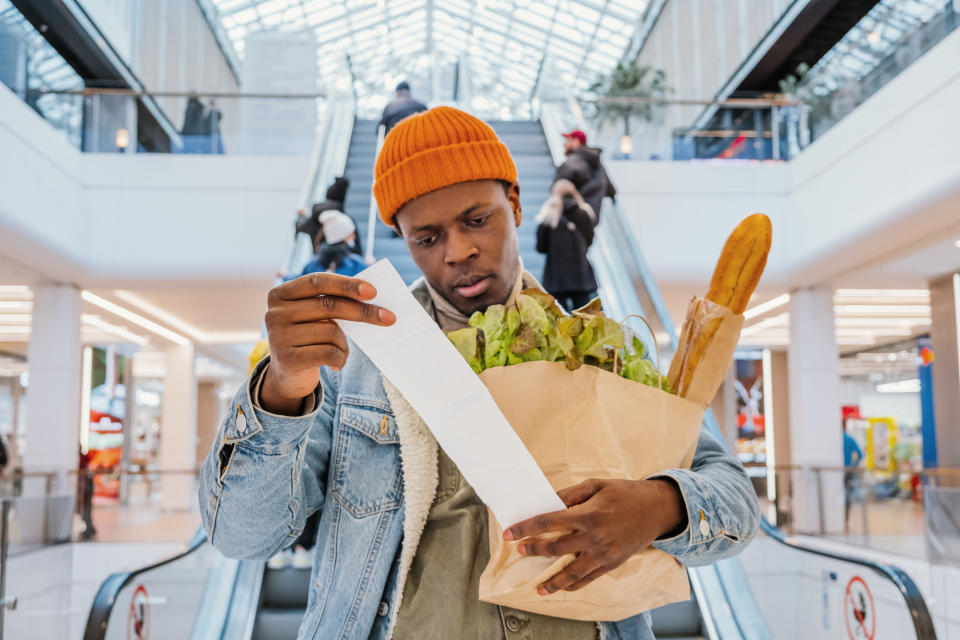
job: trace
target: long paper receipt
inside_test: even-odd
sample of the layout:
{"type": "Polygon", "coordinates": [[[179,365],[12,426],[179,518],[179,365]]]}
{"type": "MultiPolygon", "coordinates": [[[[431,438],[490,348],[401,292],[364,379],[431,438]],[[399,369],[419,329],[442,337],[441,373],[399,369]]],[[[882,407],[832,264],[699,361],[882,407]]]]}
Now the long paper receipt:
{"type": "Polygon", "coordinates": [[[398,319],[393,326],[385,327],[350,321],[338,321],[345,334],[366,354],[420,415],[441,446],[503,527],[540,514],[561,510],[566,508],[527,449],[501,412],[487,389],[449,340],[413,296],[388,260],[381,260],[356,276],[373,285],[379,293],[371,302],[393,311],[398,319]]]}

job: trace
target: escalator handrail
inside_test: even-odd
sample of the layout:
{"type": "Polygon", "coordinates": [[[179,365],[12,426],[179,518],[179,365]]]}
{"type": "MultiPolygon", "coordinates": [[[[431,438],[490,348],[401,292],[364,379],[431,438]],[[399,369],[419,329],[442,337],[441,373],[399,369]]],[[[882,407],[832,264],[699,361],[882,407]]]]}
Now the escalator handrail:
{"type": "Polygon", "coordinates": [[[153,570],[181,559],[197,551],[204,546],[207,540],[206,532],[201,525],[187,543],[185,548],[165,558],[135,569],[113,573],[103,581],[96,595],[92,604],[82,640],[104,640],[112,610],[122,589],[139,576],[153,570]]]}
{"type": "Polygon", "coordinates": [[[915,582],[907,573],[898,567],[816,547],[790,536],[763,517],[760,524],[761,529],[768,537],[785,546],[804,552],[868,568],[893,583],[903,598],[908,608],[918,640],[936,640],[936,633],[932,618],[923,596],[915,582]]]}

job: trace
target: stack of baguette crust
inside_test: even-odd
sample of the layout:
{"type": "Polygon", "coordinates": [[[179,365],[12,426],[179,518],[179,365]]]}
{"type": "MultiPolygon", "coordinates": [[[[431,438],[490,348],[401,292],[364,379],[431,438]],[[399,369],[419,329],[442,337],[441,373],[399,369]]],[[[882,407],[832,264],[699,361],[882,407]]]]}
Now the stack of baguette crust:
{"type": "Polygon", "coordinates": [[[711,310],[714,305],[720,305],[738,315],[743,313],[757,285],[765,267],[772,240],[772,226],[768,216],[758,213],[745,218],[728,237],[714,272],[706,299],[694,298],[690,304],[678,344],[668,375],[670,385],[680,397],[686,396],[701,360],[722,322],[722,315],[711,310]]]}

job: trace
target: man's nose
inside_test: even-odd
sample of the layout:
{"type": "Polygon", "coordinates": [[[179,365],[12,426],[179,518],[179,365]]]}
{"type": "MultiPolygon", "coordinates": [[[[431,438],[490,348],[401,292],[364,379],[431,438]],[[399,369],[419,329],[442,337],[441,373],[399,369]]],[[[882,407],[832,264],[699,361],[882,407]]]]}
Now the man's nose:
{"type": "Polygon", "coordinates": [[[456,264],[464,262],[473,258],[479,255],[479,250],[476,245],[467,234],[457,233],[451,233],[446,244],[445,261],[449,264],[456,264]]]}

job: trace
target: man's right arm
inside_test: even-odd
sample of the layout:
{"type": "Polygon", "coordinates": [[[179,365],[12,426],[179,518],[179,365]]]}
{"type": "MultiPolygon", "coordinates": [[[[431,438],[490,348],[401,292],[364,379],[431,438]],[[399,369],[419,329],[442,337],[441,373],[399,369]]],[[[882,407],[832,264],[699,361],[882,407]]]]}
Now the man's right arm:
{"type": "Polygon", "coordinates": [[[307,412],[299,416],[283,416],[264,410],[259,401],[264,370],[270,365],[267,357],[255,369],[250,378],[236,394],[229,411],[201,468],[199,499],[203,523],[212,544],[226,556],[245,559],[265,559],[294,542],[304,527],[306,516],[321,507],[326,494],[325,482],[330,454],[336,391],[334,378],[328,370],[324,372],[314,394],[305,399],[307,412]]]}
{"type": "Polygon", "coordinates": [[[319,508],[325,494],[324,485],[330,452],[336,389],[334,372],[343,368],[349,354],[348,341],[336,321],[347,320],[383,326],[393,324],[395,317],[389,310],[366,303],[377,295],[375,287],[361,280],[328,273],[313,273],[279,285],[270,291],[265,319],[271,356],[260,363],[237,396],[201,471],[200,504],[204,524],[212,543],[227,556],[242,558],[266,558],[293,542],[303,528],[307,514],[319,508]]]}

